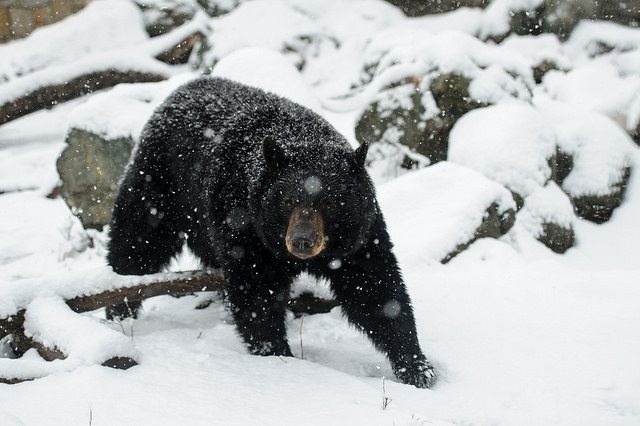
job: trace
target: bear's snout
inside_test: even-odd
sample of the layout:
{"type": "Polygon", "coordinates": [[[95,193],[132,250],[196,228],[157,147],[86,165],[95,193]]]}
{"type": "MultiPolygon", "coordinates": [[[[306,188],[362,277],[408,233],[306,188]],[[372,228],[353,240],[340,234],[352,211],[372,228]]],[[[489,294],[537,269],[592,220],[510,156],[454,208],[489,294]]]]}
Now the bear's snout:
{"type": "Polygon", "coordinates": [[[318,210],[306,207],[296,207],[291,215],[285,239],[287,249],[291,254],[300,259],[307,259],[318,255],[325,247],[324,222],[322,216],[318,210]]]}

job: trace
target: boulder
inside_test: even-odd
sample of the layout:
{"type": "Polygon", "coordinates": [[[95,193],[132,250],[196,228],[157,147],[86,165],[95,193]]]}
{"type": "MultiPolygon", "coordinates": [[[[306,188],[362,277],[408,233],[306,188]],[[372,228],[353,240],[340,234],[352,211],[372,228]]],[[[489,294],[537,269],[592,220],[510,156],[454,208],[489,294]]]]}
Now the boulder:
{"type": "Polygon", "coordinates": [[[496,45],[484,43],[472,36],[458,31],[446,31],[439,33],[431,33],[415,28],[377,33],[372,39],[365,50],[363,63],[357,81],[353,81],[353,93],[365,106],[356,122],[355,135],[359,142],[398,144],[407,148],[412,152],[427,158],[431,164],[447,159],[449,133],[459,118],[476,108],[515,99],[530,99],[535,84],[530,63],[522,57],[496,45]]]}
{"type": "Polygon", "coordinates": [[[110,222],[113,203],[117,194],[119,183],[135,143],[132,137],[124,137],[112,139],[107,139],[83,129],[72,128],[68,133],[66,139],[67,145],[59,157],[56,164],[62,183],[58,191],[85,228],[91,228],[100,229],[110,222]]]}
{"type": "Polygon", "coordinates": [[[622,202],[630,179],[631,171],[631,167],[624,167],[621,178],[616,183],[612,184],[607,194],[589,194],[577,196],[572,199],[576,212],[580,217],[596,223],[604,223],[610,219],[614,211],[622,202]]]}
{"type": "Polygon", "coordinates": [[[356,138],[361,143],[365,141],[370,143],[381,142],[400,144],[429,159],[432,164],[447,159],[449,133],[456,121],[467,112],[483,105],[480,101],[473,99],[469,93],[470,80],[458,74],[442,74],[428,82],[418,78],[406,79],[381,91],[361,115],[356,124],[355,132],[356,138]]]}
{"type": "Polygon", "coordinates": [[[576,219],[571,202],[567,196],[556,183],[550,182],[545,186],[537,189],[525,199],[523,207],[517,216],[517,223],[522,226],[537,239],[553,251],[560,254],[565,252],[575,244],[574,224],[576,219]]]}
{"type": "Polygon", "coordinates": [[[602,114],[578,109],[572,106],[558,102],[539,100],[538,107],[556,136],[557,150],[553,163],[555,168],[553,178],[570,198],[576,213],[580,217],[596,223],[602,223],[609,220],[614,210],[622,203],[632,170],[633,158],[637,153],[637,148],[628,134],[614,121],[602,114]]]}
{"type": "Polygon", "coordinates": [[[120,85],[107,92],[97,94],[73,110],[69,116],[69,129],[66,136],[66,146],[57,160],[57,169],[61,183],[54,193],[62,197],[85,228],[101,229],[110,222],[112,206],[118,191],[118,186],[132,151],[139,138],[143,127],[157,105],[178,86],[185,82],[187,77],[177,76],[167,81],[155,83],[120,85]]]}
{"type": "Polygon", "coordinates": [[[544,116],[532,106],[523,102],[510,102],[475,110],[461,118],[454,127],[450,136],[450,146],[448,160],[472,168],[487,177],[503,185],[523,200],[531,194],[550,180],[555,163],[552,159],[556,154],[555,135],[548,125],[544,116]]]}
{"type": "Polygon", "coordinates": [[[449,12],[457,9],[461,7],[485,7],[489,2],[489,0],[386,0],[390,3],[402,10],[406,15],[411,17],[435,14],[449,12]]]}
{"type": "Polygon", "coordinates": [[[519,34],[527,34],[554,33],[563,40],[567,40],[580,21],[585,20],[598,21],[602,20],[614,22],[636,28],[640,23],[640,0],[619,1],[615,0],[544,0],[538,5],[527,10],[519,10],[514,12],[511,21],[512,32],[519,34]]]}
{"type": "Polygon", "coordinates": [[[146,30],[150,37],[155,37],[165,34],[175,29],[191,20],[198,10],[196,6],[192,1],[186,0],[153,0],[151,1],[139,0],[134,1],[141,9],[146,30]]]}
{"type": "Polygon", "coordinates": [[[437,164],[409,173],[380,186],[378,196],[391,235],[396,243],[396,253],[401,263],[438,262],[446,263],[463,251],[478,239],[488,237],[497,238],[508,232],[515,222],[515,203],[509,191],[501,185],[466,167],[444,161],[437,164]]]}

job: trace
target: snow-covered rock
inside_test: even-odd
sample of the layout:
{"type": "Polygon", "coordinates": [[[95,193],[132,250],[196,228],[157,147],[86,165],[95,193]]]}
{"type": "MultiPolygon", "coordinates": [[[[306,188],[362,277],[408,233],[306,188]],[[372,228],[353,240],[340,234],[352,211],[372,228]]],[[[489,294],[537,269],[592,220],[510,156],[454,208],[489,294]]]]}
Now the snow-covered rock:
{"type": "Polygon", "coordinates": [[[598,223],[606,221],[610,218],[613,211],[623,201],[633,162],[633,156],[637,154],[637,149],[628,134],[612,120],[601,114],[583,110],[565,104],[539,99],[537,105],[547,122],[554,131],[559,152],[569,159],[566,163],[566,169],[559,174],[567,177],[558,182],[571,199],[579,216],[598,223]]]}
{"type": "Polygon", "coordinates": [[[545,117],[529,104],[513,102],[492,106],[475,110],[461,118],[454,127],[450,136],[449,160],[469,167],[500,183],[523,198],[528,196],[538,188],[544,186],[553,173],[548,161],[554,156],[556,151],[554,134],[545,121],[545,117]]]}
{"type": "Polygon", "coordinates": [[[56,192],[60,194],[67,203],[74,214],[79,217],[84,227],[100,229],[110,222],[113,203],[117,194],[120,180],[144,125],[154,110],[176,87],[195,76],[183,75],[164,82],[154,83],[121,85],[108,92],[99,94],[74,109],[69,116],[67,133],[65,139],[66,145],[57,161],[57,168],[61,183],[56,192]]]}
{"type": "Polygon", "coordinates": [[[536,36],[528,35],[516,35],[515,34],[506,38],[501,44],[502,48],[526,59],[533,70],[534,78],[537,84],[540,84],[547,73],[552,70],[566,70],[570,69],[572,65],[571,61],[563,50],[563,46],[557,36],[553,34],[541,34],[536,36]]]}
{"type": "Polygon", "coordinates": [[[287,60],[283,54],[267,48],[254,47],[240,49],[226,56],[216,64],[212,72],[212,76],[225,78],[268,91],[289,99],[317,112],[321,111],[320,102],[304,80],[300,73],[291,62],[287,60]]]}
{"type": "Polygon", "coordinates": [[[440,261],[446,262],[468,247],[475,240],[485,237],[497,238],[506,233],[514,223],[516,206],[510,192],[502,186],[465,167],[447,162],[440,163],[402,176],[381,186],[378,195],[381,207],[385,216],[392,241],[396,242],[396,253],[402,264],[410,265],[440,261]]]}
{"type": "Polygon", "coordinates": [[[629,124],[629,131],[635,130],[638,112],[634,111],[633,104],[640,99],[640,74],[634,75],[620,75],[617,67],[610,63],[604,62],[595,62],[577,68],[566,73],[554,71],[548,73],[545,77],[543,83],[543,88],[550,97],[579,109],[588,109],[607,115],[624,128],[629,124]]]}
{"type": "Polygon", "coordinates": [[[502,48],[487,45],[462,32],[447,32],[432,34],[425,30],[403,30],[387,31],[374,38],[365,52],[365,63],[361,84],[366,84],[361,94],[355,96],[365,98],[372,91],[371,98],[366,99],[368,105],[360,115],[356,125],[356,137],[359,141],[378,142],[403,145],[415,152],[426,157],[433,163],[446,159],[450,132],[457,120],[469,111],[482,106],[514,99],[529,99],[534,84],[531,62],[502,48]]]}
{"type": "Polygon", "coordinates": [[[567,196],[558,186],[555,182],[550,182],[544,187],[535,189],[524,201],[523,208],[518,212],[516,223],[522,226],[538,240],[557,253],[563,253],[573,246],[575,241],[575,234],[574,227],[576,219],[571,202],[567,196]]]}
{"type": "Polygon", "coordinates": [[[211,21],[213,32],[208,41],[212,47],[206,56],[205,62],[213,66],[223,57],[239,49],[249,47],[261,47],[283,52],[288,46],[292,46],[302,37],[313,35],[320,32],[316,24],[307,16],[293,8],[288,6],[284,0],[256,0],[243,3],[232,12],[211,21]],[[253,22],[250,27],[243,24],[247,22],[253,22]]]}
{"type": "Polygon", "coordinates": [[[408,79],[380,92],[358,119],[355,129],[356,138],[361,142],[380,143],[393,146],[400,145],[426,158],[432,164],[447,158],[449,132],[457,120],[465,113],[482,105],[469,96],[469,80],[457,74],[444,74],[430,81],[428,79],[414,80],[408,79]]]}
{"type": "Polygon", "coordinates": [[[145,32],[140,11],[132,2],[124,0],[112,0],[108,2],[102,1],[92,2],[80,12],[54,24],[37,29],[27,38],[0,45],[0,78],[0,82],[7,81],[50,66],[61,65],[80,59],[90,54],[112,49],[135,45],[149,39],[145,32]]]}

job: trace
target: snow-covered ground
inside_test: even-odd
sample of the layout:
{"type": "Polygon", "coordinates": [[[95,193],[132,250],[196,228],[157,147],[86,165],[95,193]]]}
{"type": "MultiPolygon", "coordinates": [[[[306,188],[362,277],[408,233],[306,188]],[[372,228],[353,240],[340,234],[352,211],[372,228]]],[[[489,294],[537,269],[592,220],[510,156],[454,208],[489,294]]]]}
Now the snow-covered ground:
{"type": "MultiPolygon", "coordinates": [[[[640,63],[629,58],[629,50],[640,46],[640,31],[591,22],[565,44],[543,37],[538,41],[513,36],[501,48],[473,38],[502,27],[500,7],[488,11],[462,10],[438,17],[408,19],[383,1],[359,0],[344,6],[339,0],[255,0],[212,22],[214,47],[209,53],[216,66],[213,73],[282,93],[326,116],[355,146],[354,122],[375,91],[406,72],[429,68],[428,62],[466,68],[479,91],[505,102],[473,114],[457,130],[453,160],[409,173],[376,187],[413,303],[421,345],[441,375],[433,389],[418,389],[397,382],[386,359],[358,332],[348,326],[337,308],[329,313],[288,319],[289,340],[296,358],[254,357],[246,352],[219,297],[212,294],[148,299],[139,319],[110,324],[107,337],[120,352],[134,351],[139,365],[124,371],[93,365],[80,358],[44,378],[13,385],[0,384],[0,425],[218,424],[223,425],[353,424],[374,425],[640,425],[640,153],[624,133],[638,123],[640,63]],[[477,225],[487,205],[496,202],[504,209],[514,207],[505,186],[534,196],[544,189],[552,192],[549,214],[568,216],[566,198],[558,187],[543,186],[548,178],[546,155],[554,142],[588,154],[564,190],[598,184],[606,189],[621,165],[634,167],[624,201],[607,223],[599,225],[571,217],[577,245],[559,256],[537,241],[522,220],[500,239],[480,239],[444,266],[438,261],[477,225]],[[525,72],[538,55],[557,58],[571,73],[552,72],[521,101],[530,106],[515,105],[506,93],[518,97],[533,81],[504,79],[504,69],[525,72]],[[320,43],[301,73],[294,67],[300,57],[279,54],[284,40],[319,33],[340,43],[320,43]],[[362,66],[378,49],[387,49],[389,67],[362,90],[351,94],[362,66]],[[627,47],[595,58],[585,54],[591,41],[601,39],[627,47]],[[489,158],[464,147],[463,142],[475,138],[500,155],[489,158]],[[449,54],[444,47],[425,60],[421,49],[447,42],[459,42],[449,54]],[[527,129],[512,157],[508,138],[527,129]],[[399,47],[413,30],[421,43],[399,47]],[[477,67],[479,58],[499,68],[477,67]],[[194,308],[211,297],[214,301],[205,309],[194,308]],[[606,141],[589,151],[601,134],[606,141]],[[382,402],[385,396],[392,400],[383,411],[382,402]],[[507,172],[495,174],[497,162],[507,172]],[[498,135],[500,139],[482,140],[485,135],[498,135]],[[474,126],[491,126],[474,133],[474,126]]],[[[104,267],[104,234],[84,231],[63,200],[46,198],[59,181],[55,166],[69,123],[135,136],[151,110],[132,101],[159,102],[169,86],[197,75],[185,70],[167,83],[121,87],[23,117],[0,128],[0,285],[6,288],[77,277],[104,267]],[[109,107],[122,108],[124,117],[100,112],[109,107]]],[[[115,24],[110,20],[94,45],[32,61],[24,50],[0,45],[0,55],[12,53],[17,65],[0,67],[9,87],[21,64],[61,66],[84,49],[99,51],[136,42],[135,38],[109,38],[115,24]]],[[[61,318],[51,329],[51,335],[63,333],[68,311],[52,296],[37,299],[26,327],[43,328],[38,322],[43,312],[61,318]]],[[[85,313],[84,333],[94,336],[94,326],[103,322],[104,312],[85,313]]],[[[29,351],[24,358],[38,368],[45,362],[29,351]]],[[[182,258],[174,267],[190,269],[194,259],[182,258]]],[[[304,277],[300,285],[306,287],[323,286],[304,277]]],[[[0,311],[14,302],[5,294],[0,311]]],[[[79,345],[70,331],[68,345],[79,345]]],[[[0,370],[13,360],[0,359],[0,370]]],[[[143,21],[131,17],[122,25],[143,21]]]]}

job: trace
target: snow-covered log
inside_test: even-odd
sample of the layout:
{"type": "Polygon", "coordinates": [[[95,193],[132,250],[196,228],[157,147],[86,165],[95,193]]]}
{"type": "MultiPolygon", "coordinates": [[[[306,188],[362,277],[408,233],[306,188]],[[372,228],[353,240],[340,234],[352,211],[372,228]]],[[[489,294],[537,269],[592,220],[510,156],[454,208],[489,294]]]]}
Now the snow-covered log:
{"type": "MultiPolygon", "coordinates": [[[[206,291],[219,291],[223,289],[224,275],[219,271],[208,271],[154,274],[145,276],[124,276],[113,273],[109,267],[80,272],[65,280],[55,276],[46,279],[28,280],[9,284],[0,290],[0,339],[12,334],[12,346],[17,355],[30,354],[33,348],[36,361],[31,355],[16,359],[0,359],[0,383],[16,383],[41,377],[60,371],[68,371],[82,365],[102,365],[123,370],[137,364],[128,338],[91,318],[78,314],[121,303],[140,301],[154,296],[167,295],[177,296],[206,291]]],[[[338,305],[334,300],[318,298],[308,293],[304,293],[289,301],[289,308],[295,314],[328,312],[338,305]]]]}
{"type": "Polygon", "coordinates": [[[170,65],[185,62],[194,47],[204,39],[205,27],[201,20],[195,20],[167,34],[150,40],[138,46],[118,49],[92,54],[84,58],[67,64],[49,67],[12,80],[12,84],[0,87],[0,125],[41,109],[50,108],[56,105],[102,89],[109,88],[121,83],[153,82],[165,80],[175,73],[170,65]]]}
{"type": "Polygon", "coordinates": [[[68,371],[83,365],[102,365],[120,368],[127,368],[137,364],[135,350],[129,337],[101,324],[93,318],[76,314],[59,296],[46,296],[37,298],[28,305],[25,314],[22,334],[23,342],[32,342],[39,356],[35,355],[16,360],[0,359],[0,382],[11,383],[42,377],[59,371],[68,371]]]}
{"type": "Polygon", "coordinates": [[[72,310],[78,313],[85,312],[120,303],[139,301],[159,295],[182,295],[204,291],[218,291],[222,289],[223,274],[216,271],[206,272],[164,273],[142,276],[124,276],[113,273],[108,267],[78,273],[65,282],[55,277],[50,279],[26,280],[17,283],[15,287],[11,284],[2,289],[2,306],[0,306],[0,338],[18,332],[23,328],[29,303],[44,294],[55,294],[62,298],[72,310]]]}

